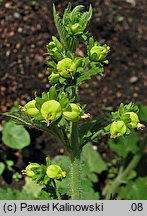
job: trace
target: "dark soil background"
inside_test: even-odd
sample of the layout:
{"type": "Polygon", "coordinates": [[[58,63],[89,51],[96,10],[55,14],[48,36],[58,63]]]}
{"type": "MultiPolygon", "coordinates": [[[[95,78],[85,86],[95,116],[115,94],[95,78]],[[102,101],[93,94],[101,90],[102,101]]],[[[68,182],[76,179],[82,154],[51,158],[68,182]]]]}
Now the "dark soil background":
{"type": "MultiPolygon", "coordinates": [[[[109,55],[109,65],[105,67],[105,73],[102,79],[98,76],[91,77],[93,78],[80,87],[81,98],[81,102],[87,104],[87,110],[92,114],[93,118],[98,117],[109,107],[117,108],[120,102],[127,103],[131,101],[137,101],[147,105],[147,73],[146,69],[147,63],[147,17],[146,8],[147,10],[146,0],[138,0],[134,1],[124,0],[94,0],[86,1],[79,0],[71,1],[73,5],[82,4],[88,9],[90,2],[93,7],[93,16],[88,28],[91,34],[94,38],[102,43],[107,43],[111,48],[111,52],[109,55]]],[[[48,74],[45,64],[46,60],[43,54],[46,52],[46,46],[51,40],[51,35],[58,35],[53,21],[52,6],[54,2],[61,16],[69,1],[45,0],[36,0],[36,4],[32,5],[30,0],[24,0],[20,1],[16,0],[11,1],[3,0],[0,4],[0,112],[7,112],[17,100],[22,106],[33,97],[35,93],[39,94],[43,91],[48,91],[49,87],[48,78],[48,74]]],[[[54,156],[57,154],[63,154],[64,150],[57,145],[53,140],[40,132],[32,130],[30,131],[32,143],[28,150],[19,151],[11,150],[0,143],[0,152],[6,151],[9,159],[14,159],[15,165],[14,169],[19,170],[25,167],[26,163],[32,158],[32,162],[37,158],[38,162],[44,160],[45,155],[54,156]]],[[[103,158],[107,160],[111,155],[107,146],[102,142],[100,150],[103,158]]],[[[11,178],[12,174],[10,171],[10,175],[6,174],[1,184],[11,183],[11,178]]],[[[1,128],[6,119],[0,114],[1,128]]],[[[77,51],[80,56],[84,55],[80,47],[77,51]]]]}

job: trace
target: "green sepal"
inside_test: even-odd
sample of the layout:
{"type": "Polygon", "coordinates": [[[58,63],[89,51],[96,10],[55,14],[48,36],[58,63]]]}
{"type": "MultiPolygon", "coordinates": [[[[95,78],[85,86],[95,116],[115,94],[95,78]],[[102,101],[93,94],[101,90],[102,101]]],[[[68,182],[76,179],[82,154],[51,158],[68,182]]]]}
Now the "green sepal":
{"type": "Polygon", "coordinates": [[[85,144],[89,142],[89,140],[94,141],[92,140],[98,139],[99,135],[103,132],[102,128],[103,126],[104,120],[105,119],[101,118],[97,120],[92,120],[87,122],[80,125],[79,126],[79,132],[81,147],[85,145],[85,144]]]}
{"type": "Polygon", "coordinates": [[[56,87],[54,86],[52,86],[49,91],[49,99],[52,100],[56,100],[57,98],[57,94],[56,87]]]}
{"type": "MultiPolygon", "coordinates": [[[[54,84],[60,82],[60,75],[55,73],[51,73],[51,74],[48,78],[50,82],[54,84]]],[[[55,72],[56,72],[56,71],[55,70],[55,72]]]]}
{"type": "Polygon", "coordinates": [[[58,39],[54,36],[52,36],[52,39],[53,41],[56,45],[60,53],[64,51],[64,47],[63,46],[58,39]]]}
{"type": "Polygon", "coordinates": [[[48,100],[47,98],[35,97],[36,105],[35,103],[36,108],[40,111],[42,104],[48,100]]]}
{"type": "Polygon", "coordinates": [[[66,107],[70,102],[65,92],[63,92],[58,95],[58,100],[62,108],[62,109],[66,107]]]}
{"type": "Polygon", "coordinates": [[[46,157],[46,166],[49,167],[47,166],[51,165],[51,159],[48,157],[46,157]]]}
{"type": "MultiPolygon", "coordinates": [[[[56,69],[57,67],[57,63],[56,65],[55,61],[48,61],[46,64],[53,69],[56,69]]],[[[50,67],[49,69],[51,70],[50,67]]]]}

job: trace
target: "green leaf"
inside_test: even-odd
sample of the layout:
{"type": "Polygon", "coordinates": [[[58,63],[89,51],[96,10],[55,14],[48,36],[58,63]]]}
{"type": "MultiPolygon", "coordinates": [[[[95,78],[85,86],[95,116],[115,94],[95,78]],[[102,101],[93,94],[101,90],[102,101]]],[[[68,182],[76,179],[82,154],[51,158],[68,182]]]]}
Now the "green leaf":
{"type": "Polygon", "coordinates": [[[103,70],[104,71],[103,67],[99,67],[92,69],[87,72],[86,72],[77,78],[77,80],[76,84],[79,85],[85,81],[90,79],[92,75],[98,74],[102,74],[103,70]]]}
{"type": "Polygon", "coordinates": [[[68,23],[70,18],[71,7],[71,3],[69,1],[67,8],[65,10],[63,17],[63,24],[68,23]]]}
{"type": "Polygon", "coordinates": [[[128,181],[127,185],[123,187],[122,186],[119,190],[118,198],[120,199],[131,200],[147,200],[147,176],[145,177],[140,177],[135,180],[128,181]]]}
{"type": "Polygon", "coordinates": [[[60,130],[56,125],[52,123],[53,124],[48,127],[47,126],[45,123],[40,122],[36,120],[32,120],[30,116],[29,116],[24,112],[19,111],[17,112],[12,112],[14,113],[8,112],[4,113],[3,115],[4,115],[9,118],[10,118],[16,122],[18,124],[20,124],[30,128],[34,128],[39,130],[39,129],[43,131],[47,132],[55,136],[56,136],[56,132],[59,130],[60,130]]]}
{"type": "Polygon", "coordinates": [[[139,112],[138,106],[131,102],[130,103],[125,105],[122,103],[120,105],[118,111],[120,115],[124,113],[125,112],[135,112],[135,113],[139,112]]]}
{"type": "Polygon", "coordinates": [[[2,162],[0,162],[0,175],[2,175],[2,174],[5,169],[5,164],[2,162]]]}
{"type": "MultiPolygon", "coordinates": [[[[81,174],[82,180],[82,199],[87,199],[91,200],[93,199],[97,199],[99,198],[99,194],[98,193],[94,191],[93,186],[93,182],[97,182],[97,177],[95,174],[90,172],[90,169],[89,164],[86,164],[84,159],[84,161],[82,161],[82,170],[81,174]]],[[[71,177],[70,166],[71,162],[69,158],[70,157],[64,156],[57,156],[59,157],[55,158],[54,163],[59,165],[63,168],[62,169],[66,171],[66,177],[61,180],[63,181],[56,181],[56,184],[59,191],[62,195],[68,195],[70,198],[71,194],[71,177]]],[[[93,170],[91,171],[93,172],[93,170]]]]}
{"type": "Polygon", "coordinates": [[[127,179],[128,180],[134,179],[137,175],[136,171],[134,170],[132,170],[128,176],[127,179]]]}
{"type": "Polygon", "coordinates": [[[62,45],[68,50],[70,49],[74,52],[76,47],[76,43],[74,39],[75,38],[70,37],[67,32],[61,18],[59,17],[58,13],[57,13],[54,5],[53,4],[53,9],[54,21],[59,34],[62,45]]]}
{"type": "Polygon", "coordinates": [[[42,95],[42,99],[46,101],[50,99],[49,96],[49,92],[45,93],[47,92],[43,92],[42,95]]]}
{"type": "Polygon", "coordinates": [[[79,21],[79,17],[81,16],[81,9],[85,8],[84,7],[83,5],[79,5],[75,7],[70,14],[70,19],[73,24],[79,21]]]}
{"type": "Polygon", "coordinates": [[[37,197],[37,198],[34,199],[37,200],[53,200],[53,199],[52,195],[51,197],[49,193],[43,190],[41,190],[41,191],[37,197]]]}
{"type": "Polygon", "coordinates": [[[18,111],[20,112],[15,112],[11,113],[11,112],[4,113],[4,115],[12,119],[18,124],[24,125],[30,128],[34,128],[48,133],[56,137],[60,142],[60,144],[64,145],[65,149],[66,147],[68,148],[67,144],[68,140],[66,134],[62,128],[58,127],[58,125],[57,124],[53,122],[50,126],[47,126],[45,123],[37,121],[38,120],[33,120],[24,112],[18,111]]]}
{"type": "Polygon", "coordinates": [[[7,112],[3,114],[5,116],[14,120],[16,123],[27,126],[27,127],[31,128],[35,127],[32,119],[24,112],[19,111],[17,112],[7,112]]]}
{"type": "Polygon", "coordinates": [[[12,167],[14,165],[14,161],[12,160],[6,160],[6,164],[10,167],[12,167]]]}
{"type": "Polygon", "coordinates": [[[79,129],[79,133],[80,139],[81,147],[83,146],[90,141],[92,142],[93,141],[96,139],[98,139],[99,135],[102,133],[102,129],[101,128],[103,127],[104,119],[102,118],[98,119],[100,120],[95,120],[89,121],[85,123],[80,125],[79,129]]]}
{"type": "Polygon", "coordinates": [[[80,22],[79,22],[82,27],[83,32],[84,31],[86,27],[89,20],[91,19],[92,15],[92,8],[90,4],[89,11],[88,12],[84,12],[80,18],[80,22]]]}
{"type": "Polygon", "coordinates": [[[25,185],[23,187],[23,192],[28,193],[32,192],[31,193],[35,199],[36,198],[37,198],[41,191],[44,186],[38,184],[33,181],[32,180],[31,178],[27,177],[25,179],[25,185]]]}
{"type": "Polygon", "coordinates": [[[137,144],[138,144],[139,138],[136,132],[132,130],[130,134],[128,136],[124,137],[120,137],[114,140],[110,139],[109,138],[108,143],[111,149],[115,152],[120,156],[124,158],[128,155],[129,151],[130,152],[134,154],[139,150],[139,148],[137,144]]]}
{"type": "Polygon", "coordinates": [[[91,182],[96,183],[98,182],[98,179],[97,174],[93,173],[89,173],[88,178],[91,182]]]}
{"type": "Polygon", "coordinates": [[[57,94],[55,86],[52,86],[49,91],[49,99],[52,100],[56,100],[57,98],[57,94]]]}
{"type": "Polygon", "coordinates": [[[147,106],[145,106],[141,104],[137,105],[139,106],[139,111],[138,115],[140,120],[143,121],[147,121],[147,106]]]}
{"type": "Polygon", "coordinates": [[[107,169],[107,165],[106,164],[102,159],[99,153],[95,151],[90,143],[86,144],[83,148],[82,157],[81,155],[82,160],[87,162],[90,170],[90,172],[98,173],[98,174],[102,172],[107,169]]]}
{"type": "Polygon", "coordinates": [[[0,200],[32,200],[34,199],[33,194],[24,192],[19,190],[8,188],[6,189],[0,189],[0,200]]]}
{"type": "Polygon", "coordinates": [[[32,181],[31,178],[27,177],[26,178],[26,182],[22,189],[23,190],[18,190],[9,188],[5,189],[0,189],[0,200],[51,200],[50,193],[43,190],[42,191],[43,186],[41,186],[32,181]]]}
{"type": "Polygon", "coordinates": [[[58,48],[58,50],[60,53],[63,52],[64,49],[62,45],[58,39],[54,36],[52,36],[52,39],[54,43],[55,43],[57,48],[58,48]]]}
{"type": "Polygon", "coordinates": [[[82,191],[83,189],[82,198],[84,200],[98,200],[99,198],[99,193],[94,191],[92,183],[89,179],[83,179],[82,184],[82,191]]]}
{"type": "Polygon", "coordinates": [[[30,143],[30,136],[26,129],[21,125],[17,125],[14,123],[16,122],[11,121],[7,122],[4,126],[2,133],[3,135],[2,134],[2,139],[5,145],[6,145],[11,148],[17,149],[21,149],[29,145],[30,143]]]}
{"type": "MultiPolygon", "coordinates": [[[[45,94],[42,94],[43,98],[38,97],[35,97],[35,101],[36,101],[35,105],[38,110],[41,110],[41,107],[43,103],[47,101],[47,99],[43,99],[45,98],[45,94]]],[[[47,98],[47,93],[46,96],[47,98]]]]}
{"type": "Polygon", "coordinates": [[[62,22],[62,20],[59,16],[56,10],[55,5],[53,5],[53,9],[54,21],[59,34],[61,41],[62,43],[62,39],[64,43],[64,37],[66,37],[66,33],[67,34],[64,26],[62,22]]]}
{"type": "Polygon", "coordinates": [[[70,102],[67,96],[64,92],[63,92],[59,94],[58,99],[60,104],[62,108],[65,108],[69,103],[70,102]]]}

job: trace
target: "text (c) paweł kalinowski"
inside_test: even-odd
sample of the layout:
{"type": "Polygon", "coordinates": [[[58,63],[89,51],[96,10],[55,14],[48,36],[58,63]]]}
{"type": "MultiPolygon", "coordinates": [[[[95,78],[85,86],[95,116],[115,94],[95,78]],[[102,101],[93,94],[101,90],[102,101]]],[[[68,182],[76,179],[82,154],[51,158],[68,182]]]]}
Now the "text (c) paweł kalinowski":
{"type": "Polygon", "coordinates": [[[104,210],[103,203],[86,204],[74,204],[66,203],[62,204],[58,202],[52,203],[48,203],[41,205],[43,204],[28,204],[24,202],[22,203],[20,203],[20,211],[35,211],[39,212],[44,211],[75,211],[93,211],[102,211],[104,210]]]}

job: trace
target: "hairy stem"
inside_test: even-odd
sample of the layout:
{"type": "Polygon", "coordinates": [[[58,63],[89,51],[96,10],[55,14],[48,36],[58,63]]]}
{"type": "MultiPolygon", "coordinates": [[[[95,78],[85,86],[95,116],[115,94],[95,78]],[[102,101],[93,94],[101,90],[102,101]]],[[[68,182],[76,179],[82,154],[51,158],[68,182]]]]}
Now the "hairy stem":
{"type": "Polygon", "coordinates": [[[82,199],[82,192],[81,183],[80,168],[80,158],[78,157],[74,157],[71,161],[71,175],[72,183],[71,181],[72,187],[72,192],[71,190],[72,194],[71,199],[74,200],[78,200],[82,199]]]}
{"type": "Polygon", "coordinates": [[[78,200],[82,199],[81,181],[81,177],[80,160],[80,154],[81,152],[79,147],[78,136],[78,123],[72,123],[71,140],[72,155],[71,156],[71,183],[72,189],[71,189],[72,194],[71,199],[74,200],[78,200]]]}

